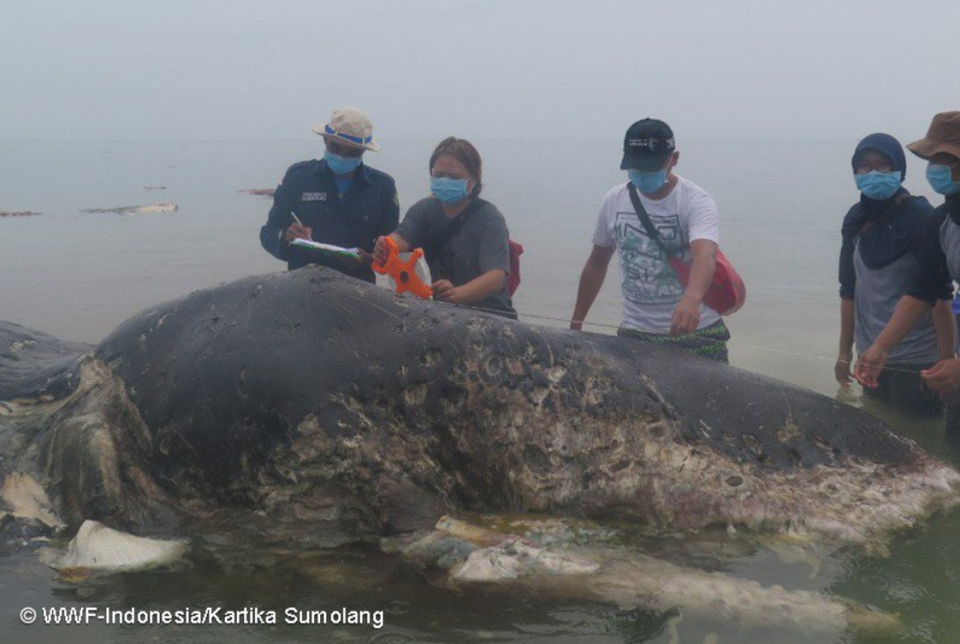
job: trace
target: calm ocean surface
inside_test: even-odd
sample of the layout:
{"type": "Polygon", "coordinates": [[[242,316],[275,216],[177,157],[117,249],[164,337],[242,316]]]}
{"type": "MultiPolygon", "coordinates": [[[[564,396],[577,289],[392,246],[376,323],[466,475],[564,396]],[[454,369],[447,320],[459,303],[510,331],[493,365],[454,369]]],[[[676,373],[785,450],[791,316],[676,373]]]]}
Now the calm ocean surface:
{"type": "MultiPolygon", "coordinates": [[[[274,187],[290,164],[321,154],[319,139],[283,142],[0,142],[0,211],[40,211],[40,217],[0,218],[0,318],[73,340],[96,343],[127,317],[153,304],[248,275],[282,270],[284,266],[261,249],[257,235],[272,201],[240,191],[274,187]],[[80,211],[171,201],[179,205],[177,212],[128,216],[80,211]]],[[[772,641],[692,619],[681,620],[676,641],[665,615],[619,611],[610,607],[436,587],[385,557],[365,552],[343,557],[324,552],[295,563],[239,560],[235,570],[197,562],[191,571],[117,576],[77,587],[62,582],[32,558],[0,559],[0,630],[16,635],[11,641],[230,641],[513,642],[701,642],[716,633],[722,642],[772,641]],[[20,625],[16,614],[24,605],[97,604],[114,606],[261,605],[277,601],[287,605],[335,604],[380,606],[389,610],[385,630],[339,629],[144,627],[31,628],[20,625]]],[[[857,197],[848,165],[855,141],[682,141],[678,172],[711,192],[720,205],[722,248],[747,281],[748,305],[729,320],[732,364],[834,396],[840,393],[832,375],[838,335],[837,259],[841,218],[857,197]]],[[[626,179],[619,167],[619,142],[475,141],[485,161],[484,196],[504,212],[513,238],[524,245],[522,284],[514,303],[529,323],[562,326],[572,311],[580,271],[587,256],[601,198],[610,187],[626,179]]],[[[960,513],[956,512],[898,538],[887,557],[842,552],[799,563],[763,549],[727,560],[725,571],[769,584],[834,593],[901,614],[907,628],[895,642],[952,642],[960,628],[960,513]]],[[[384,141],[382,154],[367,153],[369,164],[396,177],[403,210],[428,193],[427,161],[434,141],[384,141]]],[[[958,452],[946,443],[940,422],[901,416],[872,402],[864,407],[945,460],[960,464],[958,452]]],[[[610,326],[619,323],[619,270],[614,265],[588,321],[610,326]]],[[[911,157],[906,187],[940,204],[924,181],[922,165],[911,157]]],[[[859,390],[850,390],[841,399],[860,406],[859,390]]],[[[775,641],[806,641],[783,632],[775,641]]]]}

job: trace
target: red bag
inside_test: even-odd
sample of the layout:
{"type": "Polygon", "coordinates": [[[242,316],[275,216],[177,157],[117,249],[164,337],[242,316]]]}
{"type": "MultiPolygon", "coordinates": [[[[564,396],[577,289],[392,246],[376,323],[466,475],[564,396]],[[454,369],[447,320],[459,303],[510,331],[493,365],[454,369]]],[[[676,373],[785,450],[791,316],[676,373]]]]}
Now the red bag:
{"type": "MultiPolygon", "coordinates": [[[[740,309],[745,302],[746,294],[745,284],[724,254],[717,248],[716,266],[711,283],[702,301],[721,315],[731,315],[740,309]]],[[[686,289],[689,279],[692,262],[687,264],[665,247],[640,200],[635,185],[628,183],[628,192],[635,210],[649,237],[662,247],[668,256],[668,263],[676,273],[682,286],[686,289]]]]}
{"type": "Polygon", "coordinates": [[[524,250],[523,246],[517,243],[512,240],[508,240],[510,253],[510,272],[507,279],[508,293],[512,297],[519,286],[521,281],[519,257],[523,254],[524,250]]]}
{"type": "MultiPolygon", "coordinates": [[[[744,282],[724,254],[718,248],[716,260],[716,266],[710,286],[703,298],[702,302],[723,316],[731,315],[741,308],[745,302],[746,290],[744,282]]],[[[686,288],[689,280],[691,265],[675,257],[670,257],[669,262],[671,268],[675,271],[682,286],[686,288]]]]}

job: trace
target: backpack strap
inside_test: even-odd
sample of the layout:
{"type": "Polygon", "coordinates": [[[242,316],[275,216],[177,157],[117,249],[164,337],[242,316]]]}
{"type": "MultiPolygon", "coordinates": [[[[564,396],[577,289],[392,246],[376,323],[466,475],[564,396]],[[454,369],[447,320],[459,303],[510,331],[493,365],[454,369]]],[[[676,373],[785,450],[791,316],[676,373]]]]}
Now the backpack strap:
{"type": "Polygon", "coordinates": [[[669,258],[675,254],[664,245],[660,238],[659,233],[653,224],[640,199],[635,185],[631,182],[628,182],[628,190],[632,204],[640,221],[644,227],[650,239],[659,245],[669,258]]]}
{"type": "Polygon", "coordinates": [[[440,253],[466,222],[472,214],[477,203],[475,198],[464,210],[451,220],[447,224],[439,235],[424,249],[427,257],[431,261],[436,261],[440,253]]]}

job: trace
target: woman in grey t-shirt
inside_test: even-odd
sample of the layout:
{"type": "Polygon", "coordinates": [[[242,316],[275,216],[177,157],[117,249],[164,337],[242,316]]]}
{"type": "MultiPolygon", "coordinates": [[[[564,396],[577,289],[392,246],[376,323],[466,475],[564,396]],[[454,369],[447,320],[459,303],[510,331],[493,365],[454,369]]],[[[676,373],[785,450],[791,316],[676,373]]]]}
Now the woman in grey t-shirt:
{"type": "MultiPolygon", "coordinates": [[[[431,156],[429,164],[432,196],[419,201],[410,208],[397,230],[390,235],[402,253],[422,247],[434,282],[431,286],[436,300],[475,307],[512,318],[517,318],[507,288],[507,277],[510,272],[509,233],[503,216],[493,204],[479,198],[482,187],[482,161],[475,147],[466,140],[450,137],[440,142],[431,156]]],[[[374,251],[375,261],[384,261],[388,253],[384,238],[379,238],[374,251]]]]}

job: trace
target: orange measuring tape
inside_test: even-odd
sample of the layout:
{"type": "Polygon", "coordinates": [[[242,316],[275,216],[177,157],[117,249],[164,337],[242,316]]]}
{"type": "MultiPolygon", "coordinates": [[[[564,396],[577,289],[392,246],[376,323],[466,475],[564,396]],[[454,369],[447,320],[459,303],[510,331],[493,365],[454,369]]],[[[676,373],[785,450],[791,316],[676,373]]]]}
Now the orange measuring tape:
{"type": "Polygon", "coordinates": [[[386,260],[381,263],[375,261],[372,266],[375,272],[392,277],[396,285],[396,293],[410,292],[419,297],[425,299],[432,297],[432,288],[422,281],[415,271],[416,262],[424,255],[422,249],[418,248],[414,250],[406,260],[400,260],[398,247],[395,241],[388,236],[384,238],[388,247],[389,253],[386,260]]]}

